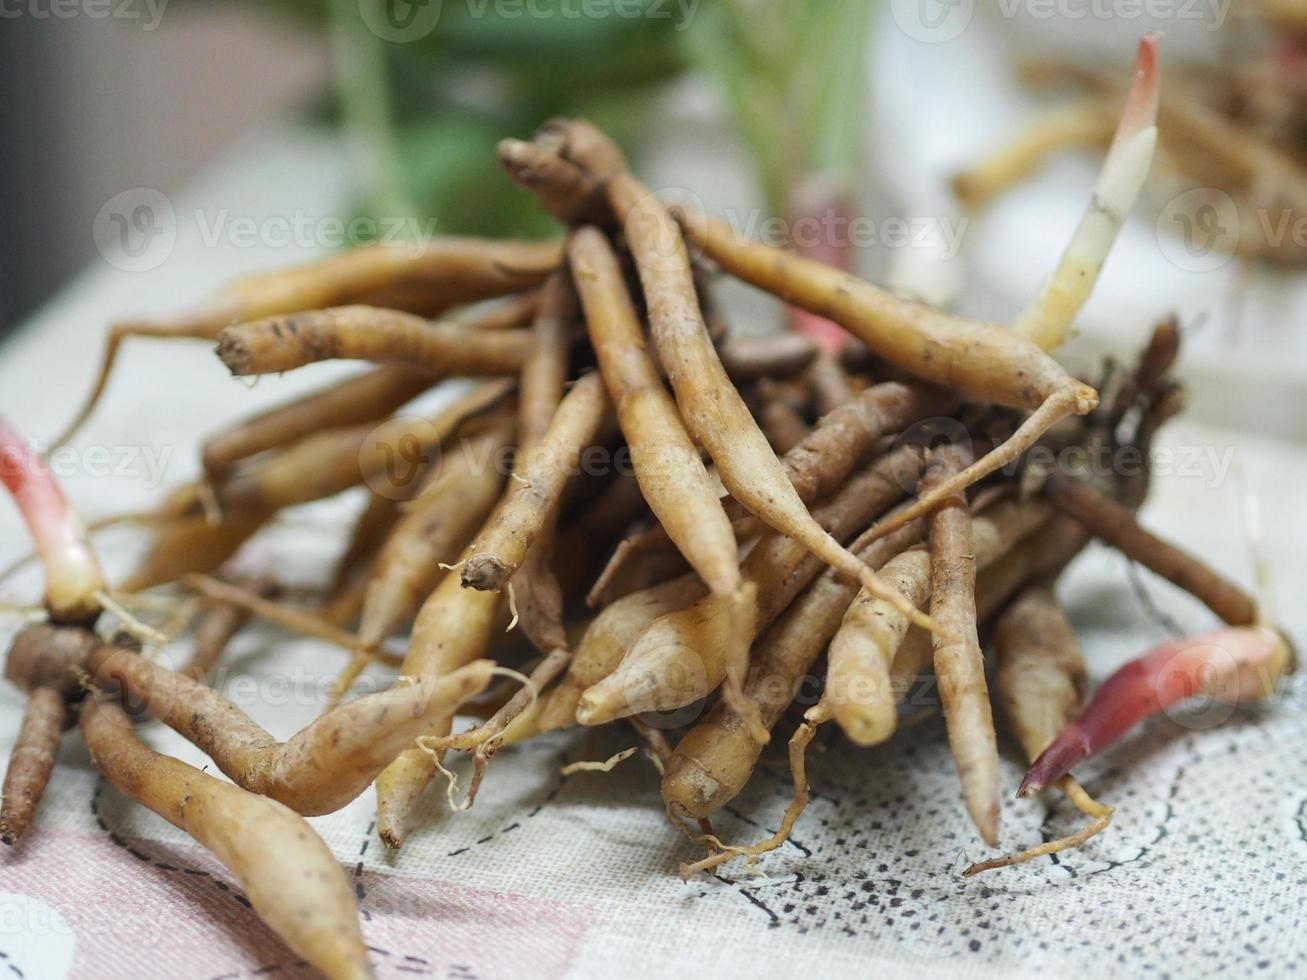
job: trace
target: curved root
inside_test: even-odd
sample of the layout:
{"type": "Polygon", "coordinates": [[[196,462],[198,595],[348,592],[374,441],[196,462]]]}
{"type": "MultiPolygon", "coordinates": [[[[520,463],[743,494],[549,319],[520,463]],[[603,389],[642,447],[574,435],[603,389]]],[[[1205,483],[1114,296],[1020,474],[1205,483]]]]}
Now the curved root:
{"type": "Polygon", "coordinates": [[[1076,782],[1069,777],[1064,777],[1057,785],[1081,813],[1091,818],[1092,822],[1073,834],[1030,848],[1021,852],[972,864],[962,872],[964,877],[971,877],[988,870],[1021,864],[1042,856],[1050,855],[1079,846],[1107,828],[1110,824],[1114,808],[1096,801],[1076,782]]]}

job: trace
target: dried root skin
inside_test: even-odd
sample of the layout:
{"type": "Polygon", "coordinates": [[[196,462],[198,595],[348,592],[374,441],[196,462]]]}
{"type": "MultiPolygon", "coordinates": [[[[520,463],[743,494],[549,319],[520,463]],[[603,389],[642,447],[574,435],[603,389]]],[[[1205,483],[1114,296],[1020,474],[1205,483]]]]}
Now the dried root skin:
{"type": "Polygon", "coordinates": [[[558,220],[567,225],[601,223],[607,216],[601,185],[588,173],[561,156],[533,142],[505,138],[498,144],[497,154],[501,165],[516,182],[537,194],[543,207],[558,220]]]}
{"type": "MultiPolygon", "coordinates": [[[[773,727],[799,691],[804,679],[838,629],[843,615],[859,589],[828,569],[792,603],[755,650],[744,692],[754,703],[765,728],[773,727]]],[[[746,783],[763,748],[743,719],[721,701],[680,742],[665,767],[662,785],[664,800],[674,813],[691,818],[705,818],[736,796],[746,783]]],[[[916,521],[887,537],[863,546],[854,545],[860,558],[875,568],[883,568],[887,561],[919,540],[926,528],[916,521]]]]}
{"type": "Polygon", "coordinates": [[[207,573],[220,567],[270,518],[270,513],[253,513],[229,516],[219,524],[213,524],[202,515],[171,521],[160,527],[150,550],[133,571],[118,587],[119,592],[133,593],[178,580],[191,573],[207,573]]]}
{"type": "MultiPolygon", "coordinates": [[[[927,418],[952,415],[961,404],[958,396],[938,387],[919,382],[890,382],[868,387],[852,400],[819,420],[810,433],[784,455],[782,465],[797,494],[805,504],[810,504],[833,492],[873,450],[880,438],[927,418]]],[[[660,525],[633,540],[629,551],[654,547],[666,538],[666,531],[660,525]]],[[[726,513],[733,521],[749,513],[738,501],[727,500],[726,513]]]]}
{"type": "MultiPolygon", "coordinates": [[[[435,771],[432,758],[428,753],[416,748],[409,748],[401,752],[391,764],[379,774],[376,782],[378,834],[386,846],[392,849],[399,849],[406,839],[412,815],[435,771]]],[[[430,726],[426,734],[439,737],[450,733],[453,717],[446,717],[444,723],[430,726]]]]}
{"type": "Polygon", "coordinates": [[[1200,600],[1228,625],[1251,625],[1256,619],[1256,610],[1252,597],[1199,559],[1142,527],[1130,509],[1086,483],[1062,474],[1054,474],[1047,486],[1048,495],[1058,507],[1082,523],[1091,533],[1200,600]]]}
{"type": "Polygon", "coordinates": [[[255,911],[295,952],[329,977],[349,980],[372,976],[359,925],[357,907],[350,880],[325,844],[302,818],[283,805],[209,776],[175,759],[153,753],[133,735],[129,718],[116,705],[88,702],[81,711],[81,730],[95,766],[120,790],[196,839],[235,875],[255,911]]]}
{"type": "MultiPolygon", "coordinates": [[[[217,601],[205,611],[195,632],[192,656],[181,672],[196,680],[202,681],[215,666],[230,642],[249,620],[251,612],[248,608],[231,602],[217,601]]],[[[265,597],[271,596],[275,588],[271,580],[261,579],[244,583],[242,587],[255,594],[265,597]]]]}
{"type": "Polygon", "coordinates": [[[459,324],[434,322],[397,311],[361,306],[350,306],[296,313],[229,327],[218,336],[217,354],[236,377],[281,372],[328,359],[358,359],[415,366],[442,376],[500,376],[517,374],[529,349],[530,337],[525,331],[485,332],[459,324]]]}
{"type": "Polygon", "coordinates": [[[1092,388],[1072,379],[1067,386],[1051,395],[1033,412],[1029,415],[1012,436],[982,457],[919,497],[915,504],[881,523],[876,530],[880,535],[892,530],[898,523],[926,515],[947,498],[966,489],[981,479],[1016,461],[1050,429],[1073,414],[1086,415],[1097,405],[1097,395],[1092,388]]]}
{"type": "MultiPolygon", "coordinates": [[[[500,593],[464,589],[456,576],[448,575],[419,609],[412,631],[409,648],[402,668],[403,674],[418,683],[428,682],[449,674],[482,656],[493,632],[502,601],[500,593]]],[[[414,746],[401,751],[377,777],[378,832],[389,847],[399,847],[406,836],[410,816],[422,792],[436,771],[432,758],[414,746]]],[[[447,735],[452,721],[452,711],[434,717],[415,737],[447,735]]]]}
{"type": "Polygon", "coordinates": [[[359,248],[312,263],[243,279],[191,313],[159,322],[129,322],[112,325],[92,388],[82,408],[54,444],[54,449],[71,439],[95,408],[104,391],[123,340],[130,335],[214,340],[225,327],[251,320],[328,307],[362,303],[432,316],[458,304],[509,294],[539,284],[559,263],[561,256],[559,243],[511,242],[466,238],[439,238],[415,246],[410,243],[359,248]]]}
{"type": "Polygon", "coordinates": [[[281,792],[300,800],[310,799],[319,779],[330,782],[317,800],[318,812],[332,812],[361,792],[418,737],[425,733],[432,720],[451,716],[461,704],[481,693],[492,679],[493,663],[480,659],[432,681],[400,685],[388,691],[356,699],[334,710],[284,744],[275,768],[268,772],[264,792],[275,797],[281,792]]]}
{"type": "Polygon", "coordinates": [[[1029,760],[1033,761],[1074,718],[1087,691],[1087,673],[1080,647],[1060,604],[1047,584],[1034,584],[1024,589],[997,620],[994,636],[996,658],[995,691],[1003,712],[1029,760]]]}
{"type": "Polygon", "coordinates": [[[29,692],[26,709],[10,756],[3,783],[3,803],[0,807],[0,842],[10,846],[16,844],[30,825],[53,770],[67,713],[64,697],[56,688],[38,687],[29,692]]]}
{"type": "MultiPolygon", "coordinates": [[[[850,606],[830,647],[826,695],[834,719],[852,742],[864,746],[874,745],[889,739],[897,723],[896,697],[890,686],[890,669],[896,652],[911,623],[884,601],[864,591],[850,606]]],[[[881,569],[880,575],[911,601],[924,602],[929,595],[930,561],[925,550],[917,548],[898,555],[881,569]]]]}
{"type": "Polygon", "coordinates": [[[55,626],[39,623],[24,627],[13,638],[5,661],[5,677],[21,690],[31,692],[43,687],[55,688],[67,700],[74,700],[84,692],[78,675],[83,672],[91,650],[99,644],[98,639],[90,630],[55,626]]]}
{"type": "Polygon", "coordinates": [[[412,500],[382,545],[370,570],[370,580],[361,614],[359,641],[365,649],[375,649],[397,628],[407,621],[444,575],[441,566],[457,559],[494,507],[504,485],[504,476],[485,460],[494,459],[510,442],[514,426],[506,418],[483,435],[445,453],[433,482],[412,500]]]}
{"type": "Polygon", "coordinates": [[[387,365],[331,385],[227,427],[205,440],[201,452],[204,469],[212,481],[220,480],[235,463],[258,453],[288,445],[325,428],[380,420],[436,383],[438,379],[429,373],[401,365],[387,365]]]}
{"type": "Polygon", "coordinates": [[[696,701],[718,687],[729,676],[731,654],[747,656],[748,647],[758,630],[757,583],[745,580],[739,593],[725,596],[712,593],[689,609],[671,611],[650,624],[623,656],[618,668],[583,693],[577,705],[576,720],[585,725],[595,725],[647,711],[667,711],[696,701]]]}
{"type": "MultiPolygon", "coordinates": [[[[827,563],[858,579],[872,592],[880,592],[923,627],[935,630],[929,618],[878,581],[872,571],[862,566],[813,520],[737,390],[730,382],[714,348],[703,315],[685,242],[670,212],[626,170],[620,149],[592,126],[575,120],[551,124],[548,132],[562,144],[564,154],[603,180],[609,203],[622,226],[640,278],[652,334],[687,429],[708,452],[726,489],[750,511],[775,529],[796,538],[827,563]]],[[[711,581],[712,591],[725,595],[736,592],[736,586],[728,588],[711,581]]]]}
{"type": "Polygon", "coordinates": [[[500,506],[472,547],[461,572],[463,585],[479,589],[498,589],[514,574],[554,513],[568,479],[574,471],[584,450],[591,446],[611,408],[602,377],[596,373],[580,378],[559,404],[548,429],[538,444],[523,450],[525,457],[516,464],[514,480],[500,506]]]}
{"type": "Polygon", "coordinates": [[[763,379],[784,378],[798,374],[810,366],[817,357],[818,350],[814,341],[798,333],[783,333],[778,335],[759,337],[733,337],[723,342],[718,348],[718,353],[727,374],[738,387],[763,379]]]}
{"type": "MultiPolygon", "coordinates": [[[[908,623],[898,610],[876,597],[865,592],[850,606],[830,651],[827,698],[834,717],[849,738],[858,744],[871,745],[890,737],[897,720],[889,673],[897,650],[906,635],[908,623]]],[[[1016,502],[1004,501],[973,521],[973,550],[977,568],[983,568],[999,558],[1049,518],[1050,507],[1041,501],[1016,502]]],[[[882,571],[886,576],[902,576],[899,586],[923,602],[930,596],[930,558],[923,552],[908,552],[891,561],[882,571]]],[[[907,506],[865,533],[863,539],[876,540],[884,524],[897,524],[897,516],[912,505],[907,506]]]]}
{"type": "Polygon", "coordinates": [[[806,751],[819,725],[827,719],[820,704],[808,714],[789,741],[789,757],[794,793],[792,802],[788,807],[776,832],[765,840],[747,847],[724,846],[714,838],[708,841],[718,851],[708,858],[693,865],[682,865],[678,871],[683,880],[687,880],[700,871],[711,869],[737,857],[745,857],[751,864],[764,854],[781,847],[789,838],[795,824],[806,808],[810,793],[806,777],[806,751]]]}
{"type": "MultiPolygon", "coordinates": [[[[983,838],[993,847],[997,842],[999,805],[998,751],[978,633],[976,601],[976,563],[971,516],[964,494],[948,498],[931,516],[929,537],[931,613],[958,639],[946,642],[934,637],[934,665],[952,753],[958,772],[967,809],[983,838]]],[[[944,449],[927,469],[923,482],[926,489],[963,467],[964,461],[956,451],[944,449]]]]}
{"type": "Polygon", "coordinates": [[[333,428],[310,434],[264,459],[238,469],[217,485],[214,491],[221,516],[237,520],[252,514],[267,513],[332,496],[359,484],[366,477],[358,463],[366,444],[374,438],[378,426],[369,423],[333,428]]]}
{"type": "MultiPolygon", "coordinates": [[[[1080,648],[1064,612],[1053,593],[1048,577],[1027,585],[1000,616],[993,631],[996,656],[995,686],[997,698],[1028,759],[1033,761],[1074,718],[1087,688],[1086,671],[1080,648]]],[[[1109,826],[1113,808],[1097,803],[1069,777],[1059,781],[1059,787],[1092,822],[1074,834],[1014,854],[975,863],[962,872],[967,877],[989,870],[1014,865],[1080,845],[1109,826]]],[[[1021,559],[1021,547],[1003,560],[1021,559]]],[[[1068,517],[1054,521],[1054,528],[1071,523],[1068,517]]]]}
{"type": "Polygon", "coordinates": [[[811,428],[806,420],[793,406],[779,398],[766,398],[758,411],[759,423],[773,449],[782,456],[800,444],[811,433],[811,428]]]}
{"type": "MultiPolygon", "coordinates": [[[[1055,360],[1038,347],[997,324],[965,320],[896,297],[833,267],[760,244],[739,241],[725,224],[700,214],[676,211],[689,240],[729,272],[796,305],[839,323],[881,356],[916,375],[972,399],[1035,411],[1010,439],[895,518],[901,522],[922,516],[944,499],[1019,457],[1046,431],[1069,414],[1088,414],[1098,402],[1095,390],[1071,377],[1055,360]]],[[[887,524],[881,528],[883,534],[897,526],[887,524]]]]}
{"type": "MultiPolygon", "coordinates": [[[[571,364],[572,343],[578,327],[579,303],[568,267],[563,266],[552,275],[542,291],[542,300],[532,326],[532,346],[521,374],[518,404],[518,452],[514,468],[530,462],[534,468],[539,455],[550,456],[550,450],[541,451],[542,444],[558,449],[558,439],[548,441],[555,430],[560,404],[564,401],[571,364]]],[[[527,519],[518,527],[524,541],[519,558],[514,550],[496,559],[514,563],[512,568],[493,572],[496,579],[513,578],[510,606],[519,617],[523,632],[541,653],[569,645],[564,620],[565,593],[553,561],[561,501],[566,484],[560,483],[558,498],[546,508],[519,494],[514,506],[525,511],[527,519]]],[[[602,379],[594,378],[598,401],[608,402],[602,379]]],[[[514,483],[537,486],[531,476],[520,479],[515,473],[514,483]]],[[[596,438],[602,423],[582,442],[596,438]]],[[[547,474],[541,489],[548,496],[547,474]]],[[[584,404],[590,396],[583,392],[579,398],[584,404]]],[[[538,714],[538,704],[532,703],[532,715],[538,714]]],[[[473,565],[476,548],[466,563],[473,565]]],[[[573,568],[586,564],[577,560],[573,568]]]]}
{"type": "Polygon", "coordinates": [[[1075,383],[1063,368],[1035,345],[1016,337],[1003,325],[963,319],[899,298],[834,267],[762,244],[740,240],[726,224],[701,214],[675,208],[675,214],[690,241],[730,273],[793,304],[837,322],[882,357],[924,379],[961,394],[964,398],[1017,408],[1036,409],[1052,395],[1075,383]]]}
{"type": "Polygon", "coordinates": [[[679,549],[714,591],[727,596],[735,592],[740,582],[734,533],[720,502],[716,485],[708,474],[675,403],[666,392],[646,347],[635,311],[613,251],[600,232],[584,227],[573,234],[569,248],[572,269],[603,378],[616,407],[619,423],[630,447],[636,478],[647,501],[679,549]]]}
{"type": "MultiPolygon", "coordinates": [[[[847,575],[859,578],[868,590],[882,595],[923,627],[936,630],[929,618],[875,577],[815,521],[726,373],[709,337],[696,292],[686,247],[675,221],[657,198],[626,172],[608,178],[608,198],[624,227],[645,295],[651,332],[688,429],[713,459],[724,487],[748,510],[775,530],[793,537],[828,564],[847,575]]],[[[713,588],[723,593],[736,591],[713,588]]]]}
{"type": "Polygon", "coordinates": [[[432,682],[405,685],[358,699],[333,709],[281,744],[237,707],[212,689],[129,651],[102,646],[91,650],[86,667],[97,684],[120,689],[138,705],[202,749],[238,785],[276,800],[307,816],[333,812],[354,799],[434,718],[444,716],[485,687],[491,676],[491,664],[484,660],[432,682]]]}
{"type": "MultiPolygon", "coordinates": [[[[751,719],[753,713],[738,696],[747,668],[747,649],[761,632],[821,570],[821,563],[801,543],[772,531],[761,538],[740,567],[746,582],[755,588],[754,598],[742,607],[725,597],[710,594],[688,609],[671,612],[652,623],[629,650],[618,669],[583,695],[577,717],[585,724],[595,724],[641,711],[675,709],[706,695],[734,673],[736,678],[726,696],[751,719]],[[733,650],[744,655],[732,659],[727,655],[733,650]]],[[[813,513],[818,523],[838,539],[845,539],[904,495],[903,476],[913,480],[921,457],[917,447],[907,446],[883,458],[846,482],[837,493],[813,513]]],[[[753,726],[761,741],[766,741],[766,730],[760,723],[753,726]]]]}
{"type": "MultiPolygon", "coordinates": [[[[348,609],[350,602],[346,597],[348,593],[366,587],[366,571],[376,552],[401,514],[400,504],[407,498],[398,498],[370,490],[367,502],[354,521],[348,542],[335,567],[327,597],[323,603],[325,617],[340,625],[357,615],[357,606],[342,620],[325,611],[340,604],[348,609]]],[[[415,477],[414,484],[418,484],[429,475],[425,466],[415,477]]],[[[412,491],[417,492],[419,486],[414,486],[412,491]]]]}
{"type": "Polygon", "coordinates": [[[609,675],[619,664],[631,645],[650,624],[666,613],[688,606],[704,595],[705,587],[696,575],[689,574],[625,596],[606,607],[587,628],[576,648],[567,672],[556,687],[545,696],[538,721],[542,732],[577,724],[577,707],[583,692],[609,675]]]}
{"type": "MultiPolygon", "coordinates": [[[[431,464],[443,448],[458,435],[470,437],[492,429],[511,413],[511,404],[505,402],[516,386],[512,379],[485,380],[431,417],[393,417],[375,427],[360,449],[356,462],[359,479],[381,493],[406,502],[424,485],[423,480],[431,475],[431,464]]],[[[500,460],[483,461],[488,465],[498,465],[500,460]]]]}
{"type": "Polygon", "coordinates": [[[392,295],[397,287],[414,287],[405,291],[422,299],[423,312],[430,315],[458,305],[518,292],[540,284],[562,259],[559,242],[520,242],[467,238],[437,238],[418,244],[376,245],[352,250],[309,264],[250,277],[232,284],[208,309],[202,308],[187,319],[192,335],[213,339],[225,326],[301,311],[357,304],[398,306],[372,302],[373,294],[392,295]]]}

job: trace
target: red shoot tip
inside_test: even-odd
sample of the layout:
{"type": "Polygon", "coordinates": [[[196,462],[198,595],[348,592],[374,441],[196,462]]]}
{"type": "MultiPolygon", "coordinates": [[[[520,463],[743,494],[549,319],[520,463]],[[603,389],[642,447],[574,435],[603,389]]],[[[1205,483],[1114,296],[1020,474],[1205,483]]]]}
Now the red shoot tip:
{"type": "Polygon", "coordinates": [[[1114,144],[1121,142],[1156,124],[1160,87],[1157,51],[1158,34],[1150,34],[1141,39],[1134,67],[1131,85],[1127,94],[1123,111],[1114,140],[1114,144]]]}
{"type": "Polygon", "coordinates": [[[1203,635],[1168,641],[1121,667],[1102,683],[1078,719],[1066,728],[1036,759],[1020,785],[1019,797],[1041,791],[1065,775],[1072,767],[1117,742],[1141,721],[1156,715],[1178,703],[1198,695],[1224,703],[1240,703],[1266,696],[1290,662],[1288,646],[1277,631],[1267,626],[1226,627],[1203,635]]]}
{"type": "Polygon", "coordinates": [[[100,608],[94,594],[103,589],[103,577],[80,522],[69,506],[59,486],[43,460],[5,419],[0,416],[0,480],[13,497],[27,526],[43,565],[46,577],[46,605],[52,621],[81,623],[93,618],[100,608]]]}
{"type": "MultiPolygon", "coordinates": [[[[853,259],[850,235],[851,211],[846,190],[841,186],[820,177],[811,177],[799,184],[791,196],[789,244],[798,254],[845,271],[850,270],[853,259]]],[[[792,328],[813,340],[823,351],[833,354],[838,352],[850,338],[845,329],[826,318],[791,306],[789,319],[792,328]]]]}

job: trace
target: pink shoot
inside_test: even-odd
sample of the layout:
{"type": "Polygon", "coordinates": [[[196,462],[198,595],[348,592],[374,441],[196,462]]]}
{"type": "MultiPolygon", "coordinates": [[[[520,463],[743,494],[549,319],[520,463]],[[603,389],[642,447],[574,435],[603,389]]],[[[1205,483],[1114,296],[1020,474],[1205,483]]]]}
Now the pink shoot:
{"type": "Polygon", "coordinates": [[[103,576],[80,521],[68,505],[63,493],[43,460],[4,419],[0,416],[0,479],[13,497],[33,539],[46,575],[46,606],[52,623],[82,624],[93,620],[101,609],[97,594],[104,591],[103,576]]]}
{"type": "Polygon", "coordinates": [[[1117,742],[1140,722],[1199,695],[1223,703],[1241,703],[1267,696],[1292,659],[1287,642],[1276,630],[1266,625],[1223,628],[1203,635],[1168,641],[1122,666],[1102,683],[1078,719],[1061,732],[1035,761],[1021,783],[1017,796],[1027,796],[1041,791],[1068,773],[1072,767],[1117,742]]]}
{"type": "Polygon", "coordinates": [[[1149,127],[1156,125],[1160,90],[1157,51],[1157,35],[1151,34],[1141,39],[1137,53],[1132,82],[1127,94],[1125,104],[1112,146],[1116,148],[1149,127]]]}
{"type": "MultiPolygon", "coordinates": [[[[846,271],[851,268],[851,248],[847,194],[832,186],[830,181],[815,176],[803,182],[791,196],[790,245],[799,254],[846,271]]],[[[825,353],[834,354],[849,340],[849,334],[841,327],[827,318],[792,306],[789,311],[790,324],[794,330],[811,338],[825,353]]]]}

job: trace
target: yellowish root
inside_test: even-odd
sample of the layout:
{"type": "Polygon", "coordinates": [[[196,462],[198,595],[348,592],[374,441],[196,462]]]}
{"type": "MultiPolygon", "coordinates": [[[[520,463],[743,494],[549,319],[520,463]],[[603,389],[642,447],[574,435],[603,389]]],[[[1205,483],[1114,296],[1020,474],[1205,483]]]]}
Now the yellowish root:
{"type": "Polygon", "coordinates": [[[619,764],[634,755],[637,751],[637,747],[630,747],[615,754],[603,761],[579,761],[561,767],[560,773],[566,777],[578,772],[610,772],[619,764]]]}
{"type": "Polygon", "coordinates": [[[1080,812],[1091,818],[1092,822],[1077,832],[1059,839],[1045,843],[1018,853],[973,864],[963,871],[963,876],[970,877],[985,871],[1025,863],[1036,858],[1056,853],[1079,846],[1107,828],[1110,824],[1114,809],[1095,800],[1070,777],[1064,777],[1057,785],[1080,812]]]}
{"type": "Polygon", "coordinates": [[[698,862],[682,864],[679,869],[680,878],[687,881],[697,873],[713,869],[739,857],[744,857],[749,865],[755,864],[761,856],[782,846],[789,838],[795,824],[808,804],[809,792],[806,776],[806,752],[819,726],[831,717],[828,709],[823,701],[809,711],[789,742],[789,752],[794,794],[777,831],[771,837],[750,846],[734,846],[725,844],[715,837],[706,836],[706,841],[718,851],[698,862]]]}
{"type": "Polygon", "coordinates": [[[96,590],[94,597],[101,607],[115,616],[120,622],[121,628],[134,638],[143,643],[161,647],[169,643],[169,637],[162,632],[136,618],[116,599],[104,590],[96,590]]]}

